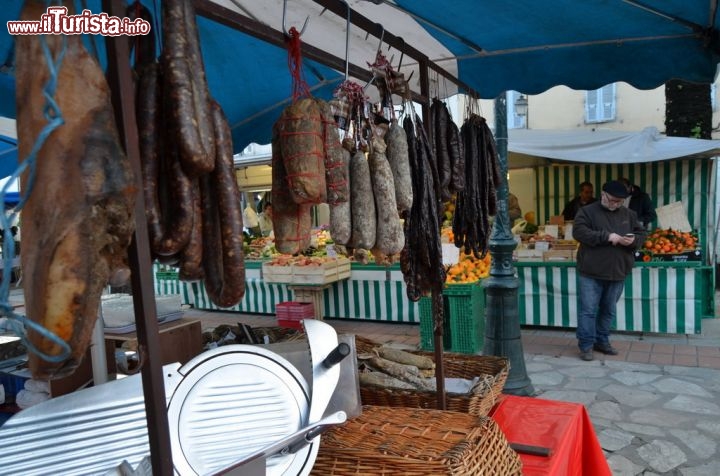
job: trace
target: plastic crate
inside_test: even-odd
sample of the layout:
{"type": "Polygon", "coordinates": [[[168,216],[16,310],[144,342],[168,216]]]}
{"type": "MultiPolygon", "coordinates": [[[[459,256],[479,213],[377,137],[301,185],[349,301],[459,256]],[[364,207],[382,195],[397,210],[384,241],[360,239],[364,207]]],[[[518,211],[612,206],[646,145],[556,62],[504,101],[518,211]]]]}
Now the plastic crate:
{"type": "Polygon", "coordinates": [[[299,330],[303,330],[302,320],[298,319],[286,319],[278,318],[277,323],[279,327],[288,328],[299,330]]]}
{"type": "MultiPolygon", "coordinates": [[[[434,351],[434,331],[432,307],[432,297],[422,297],[419,303],[420,313],[420,346],[421,350],[434,351]]],[[[443,350],[448,351],[451,345],[450,338],[450,328],[449,321],[446,313],[443,325],[443,350]]]]}
{"type": "MultiPolygon", "coordinates": [[[[485,296],[480,281],[470,284],[454,284],[448,285],[443,289],[444,311],[444,325],[443,329],[445,350],[458,353],[473,354],[480,352],[483,348],[485,320],[485,296]]],[[[433,330],[431,297],[423,297],[420,302],[421,324],[421,349],[426,350],[433,350],[433,330]]]]}
{"type": "Polygon", "coordinates": [[[311,302],[289,301],[278,303],[275,308],[276,316],[278,319],[293,320],[298,320],[310,318],[314,318],[315,313],[314,304],[311,302]]]}
{"type": "Polygon", "coordinates": [[[17,393],[24,388],[25,381],[29,379],[28,378],[5,373],[0,373],[0,384],[4,386],[5,401],[0,403],[5,403],[7,404],[14,403],[17,393]]]}

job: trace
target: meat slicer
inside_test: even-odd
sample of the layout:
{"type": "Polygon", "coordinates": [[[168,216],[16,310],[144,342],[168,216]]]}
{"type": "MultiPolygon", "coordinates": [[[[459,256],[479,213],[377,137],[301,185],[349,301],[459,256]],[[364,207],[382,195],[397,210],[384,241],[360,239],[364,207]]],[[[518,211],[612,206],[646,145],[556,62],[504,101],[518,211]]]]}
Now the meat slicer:
{"type": "MultiPolygon", "coordinates": [[[[163,367],[174,471],[179,475],[307,475],[312,468],[320,445],[320,434],[330,426],[343,423],[349,414],[356,414],[360,409],[355,359],[343,359],[354,351],[354,336],[343,336],[340,344],[334,328],[320,321],[303,320],[308,342],[288,343],[277,347],[285,356],[272,350],[273,346],[229,345],[206,351],[183,365],[175,363],[163,367]],[[311,387],[299,367],[313,380],[311,387]]],[[[107,474],[123,464],[135,467],[150,453],[141,378],[138,374],[55,398],[19,412],[0,427],[0,473],[18,475],[55,474],[72,475],[107,474]]]]}

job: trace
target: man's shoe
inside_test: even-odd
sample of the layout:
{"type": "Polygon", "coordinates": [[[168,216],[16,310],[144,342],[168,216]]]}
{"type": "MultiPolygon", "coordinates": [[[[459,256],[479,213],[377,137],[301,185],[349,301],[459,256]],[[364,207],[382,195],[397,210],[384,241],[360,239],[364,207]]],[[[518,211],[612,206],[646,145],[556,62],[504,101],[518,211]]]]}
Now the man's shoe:
{"type": "Polygon", "coordinates": [[[609,355],[617,355],[619,354],[618,350],[617,350],[608,343],[609,344],[594,344],[593,349],[604,354],[609,355]]]}
{"type": "Polygon", "coordinates": [[[592,349],[591,349],[584,351],[580,350],[580,359],[584,361],[590,361],[594,360],[593,352],[592,349]]]}

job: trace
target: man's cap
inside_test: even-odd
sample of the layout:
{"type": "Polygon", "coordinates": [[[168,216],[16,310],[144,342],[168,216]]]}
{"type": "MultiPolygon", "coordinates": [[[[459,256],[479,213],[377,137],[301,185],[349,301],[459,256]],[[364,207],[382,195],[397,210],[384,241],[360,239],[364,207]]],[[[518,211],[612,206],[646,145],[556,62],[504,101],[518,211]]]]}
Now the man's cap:
{"type": "Polygon", "coordinates": [[[617,180],[613,180],[605,183],[602,188],[603,191],[615,197],[620,198],[625,198],[629,196],[629,192],[623,183],[617,180]]]}

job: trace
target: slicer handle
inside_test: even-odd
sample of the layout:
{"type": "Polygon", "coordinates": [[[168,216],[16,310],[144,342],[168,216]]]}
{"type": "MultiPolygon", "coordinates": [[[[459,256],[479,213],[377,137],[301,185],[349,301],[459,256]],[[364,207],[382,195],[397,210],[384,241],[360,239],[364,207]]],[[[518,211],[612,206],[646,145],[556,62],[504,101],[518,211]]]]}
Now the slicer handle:
{"type": "Polygon", "coordinates": [[[330,352],[327,357],[323,360],[322,365],[327,369],[328,369],[339,363],[346,357],[350,354],[351,350],[349,344],[342,342],[344,343],[339,343],[337,347],[330,352]]]}

